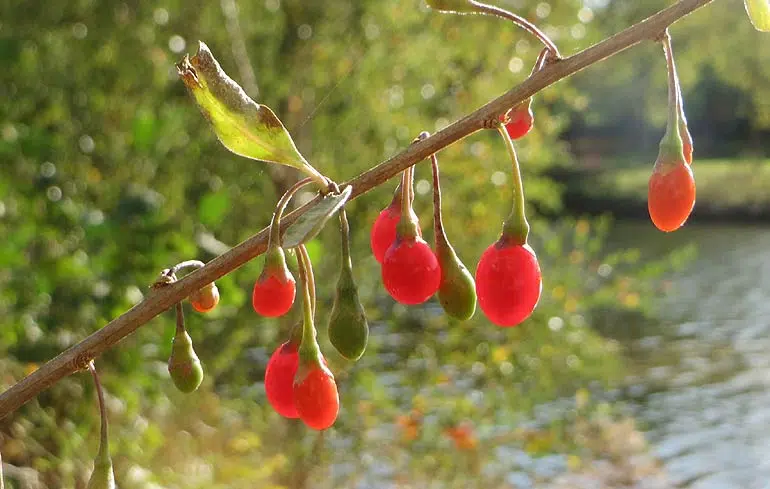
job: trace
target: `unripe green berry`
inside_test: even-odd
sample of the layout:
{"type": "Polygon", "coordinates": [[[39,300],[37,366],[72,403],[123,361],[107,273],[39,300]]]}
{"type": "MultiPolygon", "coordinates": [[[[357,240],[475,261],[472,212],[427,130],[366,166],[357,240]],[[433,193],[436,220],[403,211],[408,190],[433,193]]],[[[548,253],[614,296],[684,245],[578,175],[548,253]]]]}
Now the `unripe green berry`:
{"type": "Polygon", "coordinates": [[[173,340],[172,348],[172,352],[168,362],[168,371],[176,387],[181,391],[187,393],[195,391],[201,383],[203,378],[203,370],[200,361],[193,348],[191,337],[183,328],[181,331],[178,330],[173,340]]]}
{"type": "Polygon", "coordinates": [[[87,485],[87,489],[115,489],[115,484],[113,466],[111,458],[108,452],[100,450],[95,460],[94,469],[87,485]]]}
{"type": "Polygon", "coordinates": [[[330,341],[340,354],[348,360],[358,360],[364,352],[368,341],[369,330],[364,309],[360,301],[357,288],[353,278],[350,262],[343,264],[338,281],[335,299],[329,321],[328,332],[330,341]]]}
{"type": "Polygon", "coordinates": [[[437,238],[436,253],[442,272],[441,280],[438,291],[438,299],[444,310],[449,315],[461,320],[468,320],[475,314],[477,299],[474,278],[459,258],[449,243],[437,238]]]}

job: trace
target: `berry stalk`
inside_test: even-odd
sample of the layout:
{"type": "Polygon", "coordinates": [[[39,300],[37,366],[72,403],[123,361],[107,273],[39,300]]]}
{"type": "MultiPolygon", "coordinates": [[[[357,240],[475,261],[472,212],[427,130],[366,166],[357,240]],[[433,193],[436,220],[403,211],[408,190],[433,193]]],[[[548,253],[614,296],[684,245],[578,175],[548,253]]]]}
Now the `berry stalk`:
{"type": "Polygon", "coordinates": [[[459,14],[472,13],[482,14],[496,16],[510,21],[522,28],[534,36],[548,48],[557,58],[561,58],[558,49],[553,41],[542,31],[537,26],[520,16],[504,9],[473,0],[427,0],[428,6],[439,11],[455,13],[459,14]]]}
{"type": "Polygon", "coordinates": [[[352,268],[352,263],[350,245],[350,229],[345,209],[343,208],[339,212],[340,231],[341,239],[341,257],[343,266],[352,268]]]}
{"type": "Polygon", "coordinates": [[[693,142],[688,128],[687,121],[683,106],[683,97],[677,71],[675,65],[673,50],[671,48],[671,41],[667,31],[668,45],[668,55],[667,60],[670,59],[670,64],[667,62],[668,69],[673,71],[676,84],[677,104],[678,118],[679,116],[678,127],[679,134],[683,142],[683,152],[687,165],[692,163],[693,142]]]}
{"type": "Polygon", "coordinates": [[[397,239],[413,239],[420,235],[419,229],[411,208],[411,204],[414,197],[413,188],[414,166],[411,166],[403,171],[401,185],[401,215],[398,223],[396,227],[397,233],[397,239]]]}
{"type": "Polygon", "coordinates": [[[271,245],[280,246],[280,221],[284,211],[290,200],[301,188],[314,181],[311,177],[306,177],[296,183],[286,191],[277,204],[271,221],[269,238],[268,243],[268,249],[271,245]]]}
{"type": "Polygon", "coordinates": [[[109,448],[108,429],[107,416],[103,391],[98,374],[96,371],[93,361],[89,361],[88,368],[93,378],[97,393],[99,409],[101,420],[101,424],[100,443],[97,458],[102,458],[109,457],[109,448]]]}
{"type": "Polygon", "coordinates": [[[666,29],[662,39],[663,48],[667,64],[668,84],[668,117],[666,131],[660,145],[661,151],[667,154],[673,154],[677,156],[680,161],[685,161],[684,155],[683,142],[679,128],[680,121],[679,110],[680,105],[678,89],[679,89],[679,84],[674,61],[670,35],[666,29]]]}
{"type": "Polygon", "coordinates": [[[316,284],[310,282],[313,280],[312,265],[307,251],[304,245],[297,246],[300,278],[302,284],[303,296],[303,317],[302,338],[299,350],[300,360],[305,363],[309,362],[320,365],[321,353],[316,339],[317,333],[314,324],[314,318],[313,301],[311,293],[316,284]]]}
{"type": "Polygon", "coordinates": [[[527,241],[529,230],[529,225],[525,213],[525,203],[522,178],[518,160],[514,145],[504,125],[498,122],[497,127],[498,131],[503,139],[507,150],[512,162],[512,169],[513,187],[514,193],[511,213],[506,219],[503,225],[503,237],[515,240],[515,244],[524,245],[527,241]]]}
{"type": "Polygon", "coordinates": [[[439,172],[438,161],[436,155],[432,153],[431,160],[433,179],[433,199],[434,237],[436,241],[436,248],[439,248],[439,241],[444,244],[448,244],[443,225],[442,208],[442,199],[439,178],[439,172]]]}
{"type": "Polygon", "coordinates": [[[170,274],[175,274],[185,268],[192,268],[197,269],[201,268],[205,265],[202,261],[198,260],[187,260],[174,265],[170,270],[170,274]]]}
{"type": "Polygon", "coordinates": [[[507,10],[491,5],[486,4],[472,0],[470,0],[477,12],[484,14],[496,16],[510,21],[522,28],[540,40],[543,44],[557,59],[562,58],[555,43],[541,30],[534,24],[522,17],[507,10]]]}
{"type": "MultiPolygon", "coordinates": [[[[400,186],[401,192],[401,215],[398,223],[396,227],[397,233],[397,239],[413,239],[422,235],[421,234],[416,216],[412,210],[412,205],[414,198],[414,165],[411,165],[402,172],[402,178],[400,186]]],[[[429,137],[429,133],[423,130],[412,142],[412,144],[423,140],[429,137]]]]}

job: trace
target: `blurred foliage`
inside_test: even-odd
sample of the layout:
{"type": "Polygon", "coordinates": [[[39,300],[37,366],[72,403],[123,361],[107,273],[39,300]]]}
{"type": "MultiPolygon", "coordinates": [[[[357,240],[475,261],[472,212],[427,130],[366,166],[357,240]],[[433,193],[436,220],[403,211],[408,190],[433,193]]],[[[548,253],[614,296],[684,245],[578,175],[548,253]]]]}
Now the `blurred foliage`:
{"type": "MultiPolygon", "coordinates": [[[[231,76],[240,80],[246,60],[254,67],[258,92],[250,94],[276,111],[314,167],[342,182],[406,147],[417,133],[443,127],[524,79],[540,47],[522,31],[493,18],[447,16],[428,11],[418,0],[306,2],[298,0],[238,2],[239,29],[226,19],[229,2],[36,1],[0,4],[0,237],[0,385],[2,389],[139,302],[160,270],[190,257],[207,260],[266,225],[279,191],[298,175],[230,155],[219,143],[178,80],[174,63],[203,39],[231,76]],[[249,60],[234,55],[242,35],[249,60]]],[[[595,311],[610,307],[641,314],[657,290],[632,252],[607,253],[603,248],[608,223],[564,220],[550,225],[534,217],[532,238],[546,275],[543,299],[531,321],[510,331],[493,327],[479,314],[466,324],[449,321],[432,303],[423,309],[395,306],[380,286],[378,266],[368,250],[369,223],[390,200],[395,181],[348,205],[356,273],[372,327],[369,351],[353,366],[334,356],[323,332],[338,264],[336,226],[328,226],[309,247],[319,278],[319,323],[323,345],[340,383],[342,409],[336,428],[320,436],[281,418],[268,407],[261,382],[267,360],[298,316],[275,320],[257,319],[249,304],[250,289],[261,268],[259,258],[218,282],[222,303],[209,315],[187,314],[190,332],[207,375],[199,392],[185,396],[173,390],[165,365],[174,328],[171,311],[142,328],[97,362],[107,391],[116,475],[121,488],[184,487],[188,488],[303,487],[311,480],[319,487],[433,479],[458,487],[503,481],[512,471],[529,470],[536,455],[558,452],[557,467],[579,449],[570,442],[569,424],[575,415],[572,396],[579,386],[596,388],[623,376],[620,345],[591,329],[595,311]],[[457,426],[475,425],[473,437],[457,426]]],[[[0,423],[4,461],[38,471],[46,487],[84,488],[98,441],[94,390],[84,374],[64,380],[0,423]]],[[[509,165],[503,146],[490,130],[441,152],[446,227],[453,244],[470,268],[486,245],[494,240],[510,204],[509,165]]],[[[577,111],[585,111],[590,92],[584,80],[562,82],[535,97],[535,130],[518,144],[531,208],[560,211],[559,190],[542,172],[568,156],[557,137],[577,111]]],[[[578,51],[610,30],[579,0],[549,3],[519,0],[512,7],[541,23],[566,55],[578,51]]],[[[417,167],[416,204],[427,237],[431,236],[429,167],[417,167]]],[[[602,65],[606,71],[636,69],[627,57],[602,65]]]]}
{"type": "MultiPolygon", "coordinates": [[[[770,51],[765,47],[767,35],[754,29],[743,9],[729,1],[717,1],[691,14],[670,28],[689,126],[695,142],[695,157],[754,157],[770,155],[770,51]]],[[[648,150],[660,141],[666,118],[666,71],[660,45],[649,42],[609,62],[602,63],[576,76],[573,81],[585,98],[584,104],[591,109],[572,114],[568,137],[573,143],[571,149],[585,158],[630,153],[645,154],[652,163],[656,152],[648,150]]],[[[604,33],[613,33],[643,19],[672,3],[666,0],[648,0],[643,2],[619,1],[585,2],[603,4],[592,12],[593,27],[604,33]]]]}

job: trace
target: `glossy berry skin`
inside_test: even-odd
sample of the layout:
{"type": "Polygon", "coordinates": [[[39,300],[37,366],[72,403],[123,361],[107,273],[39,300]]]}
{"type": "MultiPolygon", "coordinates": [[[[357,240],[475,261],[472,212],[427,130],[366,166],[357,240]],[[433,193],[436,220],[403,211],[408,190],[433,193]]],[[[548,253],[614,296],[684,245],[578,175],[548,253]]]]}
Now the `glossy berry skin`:
{"type": "Polygon", "coordinates": [[[482,255],[476,271],[476,288],[479,305],[483,312],[492,323],[504,327],[516,326],[529,317],[538,303],[542,289],[542,277],[537,257],[529,244],[518,245],[499,240],[488,247],[482,255]]]}
{"type": "Polygon", "coordinates": [[[401,216],[400,205],[392,205],[380,212],[372,228],[370,235],[370,245],[377,262],[382,263],[384,257],[387,250],[396,238],[396,228],[401,216]]]}
{"type": "Polygon", "coordinates": [[[295,405],[294,390],[294,380],[299,364],[299,358],[297,346],[290,342],[285,342],[277,348],[270,358],[265,373],[265,388],[267,397],[270,404],[281,416],[288,418],[298,418],[299,414],[295,405]]]}
{"type": "Polygon", "coordinates": [[[274,273],[265,269],[255,284],[252,295],[252,304],[255,311],[259,314],[266,317],[278,317],[287,313],[293,305],[296,294],[296,283],[294,278],[289,272],[285,277],[280,273],[274,273]]]}
{"type": "Polygon", "coordinates": [[[696,192],[694,177],[690,166],[683,161],[665,162],[658,161],[655,166],[649,181],[648,192],[648,210],[653,224],[660,230],[666,232],[675,231],[685,223],[694,207],[696,192]]]}
{"type": "Polygon", "coordinates": [[[308,365],[305,370],[297,375],[294,382],[294,389],[295,405],[300,418],[309,427],[316,430],[325,430],[334,424],[339,411],[339,397],[336,383],[332,374],[327,368],[316,365],[308,365]]]}
{"type": "MultiPolygon", "coordinates": [[[[396,239],[396,229],[401,217],[401,213],[400,202],[396,205],[392,205],[382,211],[378,216],[372,228],[370,235],[370,245],[373,253],[376,259],[380,264],[383,261],[385,254],[390,246],[396,239]]],[[[421,232],[418,227],[418,232],[421,236],[421,232]]]]}
{"type": "Polygon", "coordinates": [[[396,239],[386,253],[381,267],[382,279],[386,289],[395,300],[403,304],[412,305],[425,302],[437,291],[441,280],[441,270],[436,256],[431,248],[420,236],[409,239],[396,239]]]}
{"type": "Polygon", "coordinates": [[[217,286],[213,283],[208,285],[190,295],[189,299],[193,308],[198,312],[205,313],[215,308],[220,300],[219,292],[217,286]]]}
{"type": "Polygon", "coordinates": [[[527,105],[525,106],[520,106],[512,110],[509,115],[509,122],[504,125],[512,141],[518,139],[529,133],[533,126],[534,116],[531,108],[527,105]]]}

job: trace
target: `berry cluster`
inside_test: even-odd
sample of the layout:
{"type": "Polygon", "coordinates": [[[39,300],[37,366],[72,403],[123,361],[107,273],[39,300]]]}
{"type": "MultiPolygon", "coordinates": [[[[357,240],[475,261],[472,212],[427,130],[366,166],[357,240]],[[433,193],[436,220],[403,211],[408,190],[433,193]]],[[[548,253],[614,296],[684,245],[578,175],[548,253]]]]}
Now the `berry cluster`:
{"type": "MultiPolygon", "coordinates": [[[[323,431],[335,422],[339,409],[337,385],[316,340],[315,318],[315,283],[311,261],[303,244],[296,246],[302,289],[303,321],[293,329],[289,339],[276,349],[269,360],[265,374],[265,390],[270,405],[281,415],[287,418],[300,418],[308,427],[323,431]]],[[[368,325],[353,276],[349,239],[349,226],[344,208],[339,211],[341,242],[341,268],[328,326],[329,337],[332,344],[342,356],[350,360],[357,360],[364,352],[368,339],[368,325]]],[[[273,217],[264,268],[253,289],[252,302],[255,311],[262,316],[277,317],[286,314],[292,307],[296,294],[296,282],[288,268],[280,238],[280,223],[282,214],[291,197],[303,186],[313,181],[307,177],[287,191],[278,203],[273,217]]]]}
{"type": "MultiPolygon", "coordinates": [[[[474,279],[450,244],[443,227],[437,155],[431,155],[433,178],[434,248],[423,239],[419,221],[412,208],[414,167],[405,169],[390,205],[378,215],[370,234],[372,252],[380,265],[385,288],[396,301],[405,304],[421,304],[435,294],[447,314],[465,321],[474,315],[477,301],[489,321],[501,326],[515,326],[530,317],[542,292],[541,270],[534,250],[527,243],[529,233],[521,175],[513,141],[530,133],[534,121],[531,96],[494,121],[513,164],[513,209],[502,225],[502,235],[481,254],[474,279]]],[[[231,151],[247,158],[290,166],[310,175],[287,191],[275,207],[263,269],[252,290],[253,310],[265,317],[280,317],[290,310],[296,298],[296,281],[288,268],[279,232],[281,215],[296,190],[313,181],[329,194],[338,187],[315,169],[300,154],[282,123],[269,108],[255,102],[225,73],[202,42],[199,53],[191,59],[186,56],[176,69],[221,141],[231,151]]],[[[265,390],[270,405],[285,418],[299,418],[312,429],[323,430],[333,425],[339,412],[339,396],[336,382],[317,343],[314,321],[316,300],[312,264],[303,244],[313,232],[306,233],[290,247],[297,251],[302,290],[303,319],[270,357],[265,374],[265,390]]],[[[692,169],[693,142],[688,128],[670,38],[667,30],[662,37],[668,72],[668,121],[648,186],[648,210],[654,226],[668,233],[680,228],[689,217],[695,203],[695,184],[692,169]]],[[[328,325],[330,342],[344,358],[355,361],[362,356],[368,341],[368,326],[353,277],[347,216],[343,207],[351,192],[346,193],[318,222],[309,226],[317,231],[331,215],[339,211],[342,257],[336,294],[328,325]]],[[[177,388],[186,393],[196,390],[203,380],[203,371],[185,327],[181,302],[175,305],[176,330],[168,363],[169,374],[177,388]]],[[[489,14],[511,20],[537,37],[545,46],[533,69],[534,73],[561,56],[552,41],[535,26],[516,14],[472,0],[426,0],[428,6],[443,12],[489,14]]],[[[87,489],[114,489],[116,483],[109,449],[104,394],[92,360],[87,364],[95,382],[101,419],[100,445],[87,489]]],[[[188,296],[194,310],[204,313],[215,309],[221,296],[213,281],[188,296]]],[[[750,19],[757,30],[770,31],[770,7],[765,0],[743,0],[750,19]]],[[[474,449],[478,444],[471,424],[461,424],[444,430],[459,449],[474,449]]],[[[204,263],[190,259],[162,272],[153,289],[176,282],[176,273],[187,267],[202,268],[204,263]]],[[[398,418],[407,440],[416,438],[421,421],[421,412],[398,418]]]]}
{"type": "MultiPolygon", "coordinates": [[[[542,291],[542,276],[536,253],[528,243],[529,225],[526,217],[523,183],[514,141],[531,132],[534,120],[531,96],[490,123],[501,136],[512,164],[513,202],[511,214],[504,220],[500,237],[481,254],[474,277],[457,255],[444,230],[438,158],[435,154],[430,156],[433,180],[433,247],[424,240],[418,217],[413,209],[414,165],[405,169],[390,204],[380,212],[371,229],[370,244],[374,256],[381,266],[381,277],[385,288],[394,300],[405,305],[420,305],[435,295],[446,313],[460,320],[467,320],[474,315],[477,304],[491,322],[502,327],[516,326],[529,318],[538,304],[542,291]]],[[[301,239],[288,247],[283,245],[280,232],[282,216],[291,198],[305,185],[321,182],[321,191],[333,192],[337,186],[318,173],[310,176],[298,182],[281,197],[273,214],[263,269],[253,287],[252,304],[256,313],[264,317],[280,317],[290,311],[297,296],[297,282],[286,264],[286,252],[292,248],[297,254],[300,276],[303,319],[271,356],[265,374],[265,388],[269,404],[285,418],[298,418],[313,429],[324,430],[335,422],[339,409],[339,398],[336,381],[317,343],[315,324],[315,284],[311,261],[301,239]]],[[[674,231],[685,223],[694,205],[695,187],[691,166],[693,146],[685,115],[669,37],[667,32],[663,39],[668,71],[669,103],[668,124],[649,183],[648,207],[652,223],[662,231],[674,231]]],[[[349,239],[349,227],[343,202],[328,215],[339,210],[341,242],[341,268],[328,327],[330,342],[343,357],[355,361],[364,353],[368,340],[368,325],[353,276],[349,239]]],[[[175,385],[184,392],[195,391],[202,381],[203,371],[184,326],[181,307],[177,304],[177,328],[167,369],[175,385]]],[[[206,313],[217,305],[220,293],[212,282],[189,296],[193,309],[206,313]]],[[[161,276],[168,281],[176,280],[174,273],[184,266],[202,266],[201,262],[183,262],[161,276]]],[[[532,73],[544,68],[552,52],[547,48],[541,51],[532,73]]],[[[429,134],[423,131],[414,142],[427,138],[429,134]]]]}
{"type": "MultiPolygon", "coordinates": [[[[490,322],[506,328],[520,324],[531,316],[542,294],[542,276],[536,253],[528,243],[529,225],[526,216],[522,178],[514,141],[528,135],[534,124],[531,96],[486,125],[497,129],[512,163],[513,203],[510,215],[503,221],[501,236],[481,253],[474,277],[455,252],[444,230],[438,156],[430,155],[433,180],[433,247],[425,241],[414,207],[414,165],[405,169],[390,204],[378,214],[370,232],[370,245],[375,258],[380,264],[383,286],[395,301],[407,305],[419,305],[435,295],[446,313],[462,321],[473,317],[477,304],[490,322]]],[[[314,182],[326,196],[339,191],[335,184],[312,167],[298,152],[288,161],[274,160],[304,171],[308,176],[291,187],[278,202],[273,215],[263,269],[252,289],[252,304],[256,313],[264,317],[281,317],[291,310],[297,296],[297,282],[286,264],[286,251],[296,251],[300,275],[303,319],[270,357],[265,374],[265,388],[269,403],[283,417],[300,419],[309,427],[323,431],[335,422],[339,408],[338,387],[316,340],[315,317],[315,284],[311,262],[303,243],[311,236],[303,231],[303,238],[292,237],[290,246],[283,245],[280,231],[282,216],[291,198],[304,186],[314,182]]],[[[695,203],[695,184],[691,167],[693,144],[686,120],[670,39],[667,31],[662,38],[668,73],[668,123],[649,182],[648,207],[652,223],[659,229],[670,233],[685,224],[695,203]]],[[[353,276],[349,239],[349,226],[343,205],[348,197],[338,193],[341,199],[311,228],[320,228],[331,215],[338,211],[341,239],[341,267],[328,326],[330,342],[343,357],[355,361],[364,353],[368,340],[369,329],[353,276]]],[[[185,327],[181,306],[177,304],[177,328],[167,369],[176,386],[185,393],[198,389],[204,373],[185,327]]],[[[443,11],[464,11],[501,15],[502,9],[487,9],[481,3],[458,0],[431,0],[430,6],[443,11]]],[[[220,300],[216,285],[211,283],[189,296],[193,308],[201,313],[212,310],[220,300]]],[[[184,80],[196,95],[194,80],[185,75],[191,70],[217,64],[203,44],[200,54],[183,66],[184,80]]],[[[560,55],[553,44],[543,37],[544,46],[531,72],[535,74],[560,55]]],[[[288,133],[268,108],[260,106],[282,143],[287,148],[295,148],[288,133]]],[[[202,262],[188,261],[164,271],[156,286],[176,281],[175,273],[186,266],[202,267],[202,262]]],[[[257,151],[238,154],[274,162],[271,152],[257,151]]],[[[218,133],[222,142],[235,152],[243,151],[237,141],[218,133]]],[[[509,13],[501,16],[518,23],[527,22],[509,13]]],[[[429,133],[422,132],[414,142],[427,138],[429,133]]]]}
{"type": "MultiPolygon", "coordinates": [[[[529,227],[525,216],[523,186],[511,132],[521,137],[531,129],[531,119],[525,132],[520,129],[519,117],[513,122],[507,121],[511,113],[516,114],[522,111],[531,115],[530,101],[511,110],[497,125],[513,164],[514,198],[513,211],[504,224],[502,236],[484,252],[478,264],[475,280],[458,256],[448,240],[443,225],[438,161],[436,155],[431,156],[433,176],[434,250],[423,239],[418,219],[412,208],[413,192],[413,167],[402,172],[402,180],[390,205],[380,213],[371,230],[370,241],[374,256],[380,263],[383,284],[390,295],[400,303],[410,305],[423,303],[435,294],[446,313],[461,320],[466,320],[474,315],[477,300],[483,312],[491,322],[500,326],[516,326],[530,316],[538,302],[542,289],[541,273],[535,253],[527,243],[529,227]]],[[[427,137],[427,133],[422,133],[418,139],[427,137]]]]}

